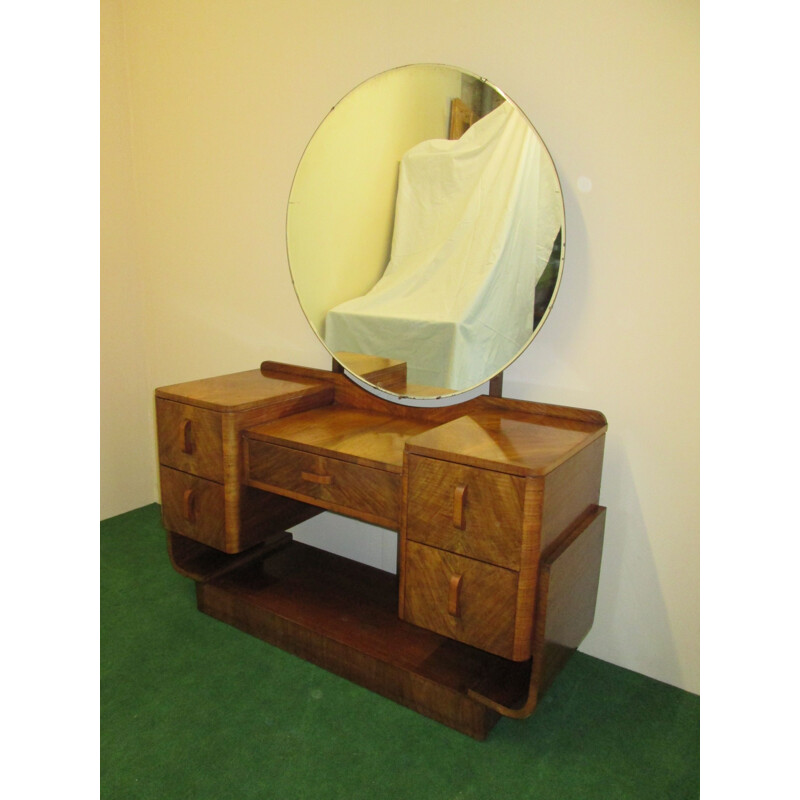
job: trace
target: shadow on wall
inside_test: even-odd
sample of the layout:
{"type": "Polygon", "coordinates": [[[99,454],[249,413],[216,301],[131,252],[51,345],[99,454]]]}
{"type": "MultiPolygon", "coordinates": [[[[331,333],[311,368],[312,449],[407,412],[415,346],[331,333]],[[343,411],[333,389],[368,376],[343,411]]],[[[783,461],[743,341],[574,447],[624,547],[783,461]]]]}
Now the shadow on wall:
{"type": "Polygon", "coordinates": [[[662,590],[644,515],[639,501],[633,472],[621,438],[610,430],[607,439],[600,502],[608,507],[602,565],[594,626],[581,647],[581,651],[616,664],[622,656],[628,668],[673,685],[685,686],[689,676],[683,673],[662,590]]]}

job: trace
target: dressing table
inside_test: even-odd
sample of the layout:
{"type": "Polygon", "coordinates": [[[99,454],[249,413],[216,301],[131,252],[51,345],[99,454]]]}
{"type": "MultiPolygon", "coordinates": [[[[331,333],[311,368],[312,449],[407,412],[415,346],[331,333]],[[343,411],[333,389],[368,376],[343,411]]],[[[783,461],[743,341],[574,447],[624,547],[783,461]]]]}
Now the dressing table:
{"type": "MultiPolygon", "coordinates": [[[[438,388],[416,382],[413,361],[382,354],[336,352],[332,371],[266,361],[258,369],[163,387],[156,391],[162,511],[172,566],[195,583],[199,610],[475,738],[484,739],[501,715],[524,718],[592,626],[601,560],[605,511],[599,502],[606,420],[599,412],[500,397],[499,370],[487,365],[489,392],[459,403],[428,401],[460,395],[468,386],[438,388]],[[396,575],[296,541],[287,530],[321,512],[342,515],[398,532],[396,575]]],[[[459,104],[470,103],[476,120],[489,111],[475,100],[475,77],[458,71],[459,104]]],[[[292,274],[301,304],[319,334],[299,286],[310,281],[301,256],[291,253],[292,274]]],[[[563,265],[563,205],[557,269],[563,265]]],[[[436,67],[452,84],[452,68],[436,67]]],[[[548,311],[556,294],[553,287],[545,305],[548,311]]]]}

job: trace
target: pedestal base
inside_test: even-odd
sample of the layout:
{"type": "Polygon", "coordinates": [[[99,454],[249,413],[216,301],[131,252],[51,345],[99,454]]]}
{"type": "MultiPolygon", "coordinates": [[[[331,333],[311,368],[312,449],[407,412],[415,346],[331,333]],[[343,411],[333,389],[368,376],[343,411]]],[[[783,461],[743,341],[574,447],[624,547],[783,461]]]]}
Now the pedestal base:
{"type": "Polygon", "coordinates": [[[262,561],[251,563],[197,586],[198,608],[203,612],[476,739],[484,740],[500,715],[468,695],[470,689],[507,707],[524,702],[529,688],[531,662],[515,663],[486,653],[401,621],[397,615],[397,577],[390,574],[299,543],[293,542],[262,561]]]}

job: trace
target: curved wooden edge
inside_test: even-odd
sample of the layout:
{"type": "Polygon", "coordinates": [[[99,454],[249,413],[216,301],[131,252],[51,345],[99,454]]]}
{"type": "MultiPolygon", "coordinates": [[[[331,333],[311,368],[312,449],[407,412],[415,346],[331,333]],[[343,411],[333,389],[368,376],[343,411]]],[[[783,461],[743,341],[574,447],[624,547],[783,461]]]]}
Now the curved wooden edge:
{"type": "Polygon", "coordinates": [[[535,709],[538,702],[538,692],[537,688],[533,686],[533,676],[525,704],[519,708],[510,708],[499,703],[471,689],[468,690],[468,697],[473,700],[506,717],[517,719],[523,719],[529,717],[535,709]]]}
{"type": "Polygon", "coordinates": [[[228,554],[171,531],[167,531],[167,547],[172,566],[180,574],[197,582],[205,582],[218,577],[236,568],[261,557],[292,542],[292,534],[285,531],[276,531],[266,540],[240,553],[228,554]]]}
{"type": "Polygon", "coordinates": [[[528,694],[523,704],[518,707],[505,706],[472,689],[467,690],[469,697],[504,716],[520,719],[530,716],[536,708],[539,697],[591,629],[597,593],[606,509],[600,506],[591,506],[574,525],[567,529],[545,552],[540,563],[534,629],[533,653],[528,694]],[[548,619],[548,605],[552,603],[554,610],[548,619]]]}
{"type": "Polygon", "coordinates": [[[530,414],[535,414],[586,423],[607,428],[607,420],[604,414],[595,410],[571,407],[488,395],[482,395],[470,401],[477,406],[481,406],[487,410],[493,409],[511,411],[517,410],[530,414]]]}

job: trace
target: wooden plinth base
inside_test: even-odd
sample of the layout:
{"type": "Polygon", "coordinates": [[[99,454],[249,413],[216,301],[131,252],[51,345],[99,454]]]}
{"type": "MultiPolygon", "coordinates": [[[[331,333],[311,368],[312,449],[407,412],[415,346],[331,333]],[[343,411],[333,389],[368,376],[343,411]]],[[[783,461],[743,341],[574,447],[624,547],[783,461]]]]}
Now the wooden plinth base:
{"type": "Polygon", "coordinates": [[[293,541],[263,560],[247,564],[210,581],[197,583],[198,608],[203,612],[476,739],[483,740],[500,717],[494,710],[468,696],[469,689],[509,707],[525,701],[529,685],[531,662],[515,663],[486,653],[401,621],[397,616],[397,577],[390,574],[293,541]]]}

